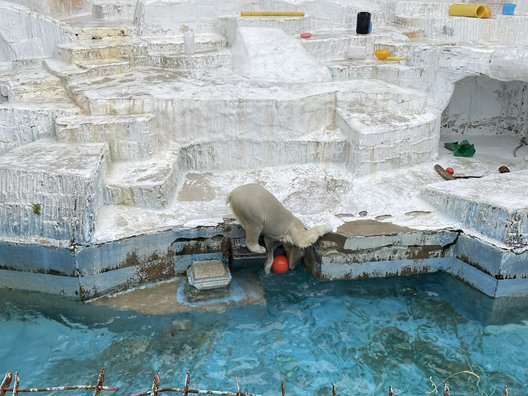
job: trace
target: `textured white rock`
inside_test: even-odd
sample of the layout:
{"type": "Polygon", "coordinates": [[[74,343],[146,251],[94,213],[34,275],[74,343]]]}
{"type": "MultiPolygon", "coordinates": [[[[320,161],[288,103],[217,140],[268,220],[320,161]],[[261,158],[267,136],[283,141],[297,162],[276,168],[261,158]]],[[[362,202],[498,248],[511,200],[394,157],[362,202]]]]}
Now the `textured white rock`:
{"type": "Polygon", "coordinates": [[[503,48],[494,50],[491,55],[489,68],[490,70],[490,77],[500,80],[515,80],[528,81],[528,48],[524,47],[515,47],[511,48],[503,48]]]}
{"type": "Polygon", "coordinates": [[[96,18],[100,19],[119,20],[124,20],[133,19],[135,11],[136,4],[136,0],[113,0],[113,2],[104,1],[100,0],[94,0],[92,7],[92,13],[96,18]]]}
{"type": "Polygon", "coordinates": [[[65,143],[95,143],[103,142],[108,143],[111,157],[115,161],[147,159],[160,147],[159,136],[153,115],[146,114],[134,116],[87,116],[65,117],[56,119],[56,136],[59,141],[65,143]]]}
{"type": "MultiPolygon", "coordinates": [[[[524,43],[525,19],[498,16],[486,21],[447,17],[447,3],[406,2],[373,4],[360,1],[283,1],[141,0],[135,16],[140,36],[126,24],[122,29],[99,27],[89,19],[76,42],[57,45],[57,53],[63,61],[46,61],[47,70],[54,76],[41,72],[24,76],[18,65],[4,61],[14,48],[33,59],[42,56],[33,52],[35,36],[17,37],[16,46],[0,40],[1,69],[15,68],[16,73],[0,81],[2,114],[0,133],[8,164],[17,146],[54,134],[77,147],[86,147],[75,142],[107,142],[113,162],[108,176],[101,169],[97,181],[104,180],[105,201],[85,210],[86,232],[77,239],[109,240],[180,225],[193,226],[219,223],[228,212],[224,197],[235,185],[257,180],[270,186],[308,225],[329,220],[335,225],[365,209],[369,218],[391,214],[395,222],[428,228],[461,225],[457,220],[447,218],[416,196],[419,187],[438,179],[429,161],[437,156],[440,116],[448,104],[458,79],[482,74],[501,80],[528,80],[524,43]],[[267,34],[251,37],[251,46],[233,47],[238,75],[225,67],[230,64],[227,49],[235,30],[248,31],[257,25],[267,34]],[[304,18],[242,18],[240,10],[305,10],[304,18]],[[374,31],[368,35],[354,34],[357,11],[373,11],[374,31]],[[195,30],[196,55],[183,56],[182,24],[195,30]],[[379,61],[371,56],[375,48],[386,48],[408,60],[398,63],[379,61]],[[345,57],[351,44],[365,49],[366,59],[355,62],[345,57]],[[66,101],[67,94],[89,115],[53,122],[53,117],[73,115],[80,111],[66,101]],[[53,112],[42,103],[51,97],[65,100],[56,102],[63,113],[53,112]],[[383,18],[392,18],[403,26],[382,27],[383,18]],[[311,30],[312,40],[300,40],[298,30],[311,30]],[[405,214],[420,210],[434,212],[422,216],[405,214]],[[89,216],[98,216],[95,232],[89,216]],[[332,74],[318,62],[327,62],[332,74]],[[151,113],[156,119],[144,119],[144,114],[151,113]],[[425,166],[405,169],[417,163],[425,166]],[[282,28],[286,33],[268,28],[282,28]],[[160,144],[165,151],[156,152],[160,144]]],[[[505,125],[513,117],[523,124],[521,100],[507,87],[502,103],[499,93],[479,100],[480,90],[471,91],[475,122],[484,122],[488,108],[501,105],[505,125]]],[[[60,219],[72,202],[69,196],[54,195],[56,220],[24,230],[21,236],[61,238],[70,233],[60,219]]],[[[93,16],[110,20],[124,16],[125,6],[121,0],[95,4],[93,16]]],[[[465,117],[456,96],[447,114],[447,122],[465,117]]],[[[439,159],[462,168],[472,161],[455,159],[450,155],[439,159]]],[[[492,153],[482,160],[482,147],[475,161],[487,161],[496,168],[492,153]]],[[[18,15],[27,22],[36,16],[25,9],[18,15]]],[[[53,1],[48,0],[41,12],[53,14],[53,1]]],[[[522,168],[522,157],[507,163],[513,168],[522,168]]],[[[90,183],[86,177],[78,191],[88,191],[90,183]]],[[[515,147],[526,128],[509,142],[515,147]]],[[[61,157],[60,145],[53,146],[56,157],[61,157]]],[[[3,236],[17,237],[12,227],[3,236]]],[[[94,176],[99,167],[86,165],[94,176]]],[[[30,214],[31,197],[23,208],[30,214]]],[[[68,20],[78,24],[83,16],[68,20]]],[[[64,12],[73,3],[65,1],[64,12]]],[[[35,21],[49,20],[37,15],[35,21]]],[[[37,2],[27,1],[36,10],[37,2]]]]}
{"type": "Polygon", "coordinates": [[[179,159],[179,148],[175,147],[171,150],[167,150],[145,161],[114,162],[105,181],[104,195],[105,205],[122,205],[152,208],[164,208],[172,198],[179,185],[179,181],[181,177],[181,171],[178,167],[179,159]]]}
{"type": "Polygon", "coordinates": [[[0,154],[5,153],[15,148],[32,142],[39,139],[53,136],[55,132],[55,118],[65,116],[71,116],[79,113],[79,109],[75,106],[69,103],[48,103],[39,105],[37,109],[33,104],[11,102],[0,104],[0,154]]]}
{"type": "Polygon", "coordinates": [[[528,190],[528,171],[519,171],[512,173],[493,175],[481,179],[465,180],[457,180],[447,183],[441,183],[428,186],[422,192],[423,197],[445,212],[454,217],[467,227],[482,233],[486,236],[500,241],[512,247],[524,248],[528,243],[528,203],[524,193],[528,190]]]}
{"type": "Polygon", "coordinates": [[[37,240],[42,237],[58,240],[73,240],[78,243],[87,243],[93,236],[95,225],[95,217],[102,203],[103,178],[106,171],[108,156],[108,150],[105,144],[79,145],[58,144],[48,140],[41,140],[18,148],[0,156],[0,216],[3,220],[0,224],[0,232],[3,236],[25,238],[29,240],[37,240]]]}
{"type": "Polygon", "coordinates": [[[331,79],[328,69],[317,61],[313,56],[308,53],[300,42],[278,29],[266,28],[238,28],[234,44],[232,48],[232,66],[235,71],[249,78],[259,80],[295,82],[318,82],[327,81],[331,79]]]}
{"type": "Polygon", "coordinates": [[[26,7],[10,3],[4,1],[0,3],[0,62],[30,59],[39,59],[53,56],[57,44],[70,41],[73,36],[73,30],[67,25],[51,18],[32,11],[26,7]]]}
{"type": "Polygon", "coordinates": [[[311,29],[311,23],[310,18],[306,16],[302,17],[283,17],[279,18],[261,17],[252,17],[228,16],[220,18],[220,22],[221,32],[226,38],[228,45],[231,46],[234,41],[237,28],[240,27],[248,27],[275,28],[280,29],[289,35],[296,36],[303,32],[309,32],[311,29]]]}
{"type": "Polygon", "coordinates": [[[501,81],[483,76],[471,76],[458,81],[455,85],[455,91],[447,107],[444,111],[442,119],[443,128],[451,133],[455,132],[470,136],[479,135],[509,135],[522,137],[526,135],[528,116],[528,83],[519,81],[501,81]]]}
{"type": "Polygon", "coordinates": [[[178,34],[182,25],[188,25],[196,32],[216,31],[220,32],[224,30],[220,16],[234,17],[240,15],[240,11],[302,11],[311,18],[313,28],[317,29],[323,27],[346,28],[355,28],[357,12],[362,11],[371,11],[376,22],[378,17],[376,12],[380,7],[376,4],[363,0],[346,1],[342,0],[324,0],[314,1],[292,0],[263,0],[258,2],[249,0],[232,0],[220,2],[209,0],[138,0],[135,16],[135,21],[139,28],[140,34],[145,35],[171,35],[178,34]]]}

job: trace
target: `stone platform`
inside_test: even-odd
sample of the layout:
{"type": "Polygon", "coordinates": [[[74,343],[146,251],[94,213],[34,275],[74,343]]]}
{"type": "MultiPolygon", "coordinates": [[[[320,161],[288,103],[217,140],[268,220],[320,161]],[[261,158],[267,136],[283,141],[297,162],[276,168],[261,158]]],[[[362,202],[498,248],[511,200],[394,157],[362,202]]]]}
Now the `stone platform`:
{"type": "Polygon", "coordinates": [[[526,208],[522,199],[528,166],[526,146],[518,145],[527,138],[528,49],[523,42],[528,17],[510,18],[495,14],[488,21],[447,17],[445,4],[402,2],[390,7],[383,3],[370,4],[374,29],[370,35],[357,35],[354,30],[356,14],[366,5],[336,1],[289,3],[281,1],[268,5],[273,9],[307,12],[300,18],[242,18],[239,11],[255,6],[243,0],[232,0],[219,4],[206,1],[198,14],[195,2],[145,0],[77,2],[66,0],[57,8],[29,0],[26,6],[4,2],[0,8],[0,58],[0,212],[0,286],[25,287],[88,298],[181,274],[196,260],[225,260],[228,255],[230,216],[225,200],[230,190],[249,181],[263,184],[308,226],[326,222],[354,248],[322,249],[321,261],[308,265],[322,277],[355,277],[422,272],[429,268],[450,271],[490,295],[526,295],[526,208]],[[357,220],[378,222],[401,230],[391,235],[347,235],[357,220]],[[442,147],[444,142],[468,138],[478,150],[473,158],[457,158],[442,147]],[[481,174],[482,179],[445,182],[433,169],[434,163],[453,166],[459,174],[481,174]],[[379,61],[371,54],[378,48],[390,49],[400,61],[379,61]],[[185,51],[184,32],[194,32],[194,49],[185,51]],[[512,169],[509,175],[496,174],[502,164],[512,169]],[[310,40],[300,39],[300,29],[312,32],[310,40]],[[350,48],[364,51],[364,57],[351,56],[350,48]]]}

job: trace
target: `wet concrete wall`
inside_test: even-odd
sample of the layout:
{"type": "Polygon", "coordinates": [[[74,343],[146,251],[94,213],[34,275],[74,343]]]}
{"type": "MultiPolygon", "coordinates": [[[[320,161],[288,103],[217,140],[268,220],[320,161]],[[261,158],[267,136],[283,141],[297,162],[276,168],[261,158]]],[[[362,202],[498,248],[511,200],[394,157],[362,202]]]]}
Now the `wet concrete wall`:
{"type": "MultiPolygon", "coordinates": [[[[194,261],[212,260],[217,259],[232,263],[231,240],[243,238],[243,229],[230,220],[220,226],[188,229],[175,229],[148,235],[141,235],[98,245],[50,247],[37,245],[2,242],[0,246],[0,288],[25,289],[70,296],[84,300],[162,280],[171,279],[183,274],[194,261]]],[[[325,235],[313,247],[306,249],[304,261],[306,269],[322,280],[358,280],[376,277],[405,276],[446,271],[487,295],[494,297],[528,296],[528,251],[518,252],[496,246],[458,230],[423,231],[372,220],[360,220],[346,223],[335,232],[325,235]]],[[[263,259],[248,256],[238,258],[259,266],[263,259]]]]}

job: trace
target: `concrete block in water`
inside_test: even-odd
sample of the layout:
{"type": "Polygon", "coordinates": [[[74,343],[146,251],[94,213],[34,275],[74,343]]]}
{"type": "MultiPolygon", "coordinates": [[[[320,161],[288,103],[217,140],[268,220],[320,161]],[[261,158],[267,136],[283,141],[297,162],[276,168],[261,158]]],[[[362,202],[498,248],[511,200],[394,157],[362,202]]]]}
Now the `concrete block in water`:
{"type": "Polygon", "coordinates": [[[206,290],[224,288],[228,286],[231,281],[231,274],[227,266],[221,260],[211,260],[209,261],[194,262],[187,270],[187,277],[190,285],[199,290],[206,290]]]}
{"type": "Polygon", "coordinates": [[[313,256],[309,254],[307,261],[313,272],[323,279],[359,279],[399,275],[407,275],[433,272],[446,268],[446,257],[450,257],[450,251],[457,238],[457,233],[448,231],[438,232],[416,230],[387,223],[370,220],[360,220],[346,223],[338,228],[337,232],[323,236],[315,246],[313,256]]]}

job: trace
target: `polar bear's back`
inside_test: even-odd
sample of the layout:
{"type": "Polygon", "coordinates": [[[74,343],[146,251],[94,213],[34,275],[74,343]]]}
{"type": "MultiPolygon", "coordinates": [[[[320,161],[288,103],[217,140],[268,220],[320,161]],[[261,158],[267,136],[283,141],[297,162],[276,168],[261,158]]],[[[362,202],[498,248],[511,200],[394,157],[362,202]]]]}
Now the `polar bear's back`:
{"type": "Polygon", "coordinates": [[[244,227],[252,226],[257,227],[262,227],[263,233],[270,236],[279,237],[283,235],[291,225],[294,218],[290,211],[285,208],[279,200],[271,193],[259,184],[248,184],[236,188],[229,194],[228,201],[234,214],[244,227]]]}

